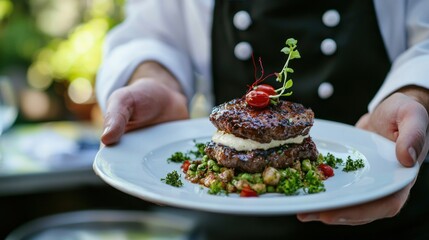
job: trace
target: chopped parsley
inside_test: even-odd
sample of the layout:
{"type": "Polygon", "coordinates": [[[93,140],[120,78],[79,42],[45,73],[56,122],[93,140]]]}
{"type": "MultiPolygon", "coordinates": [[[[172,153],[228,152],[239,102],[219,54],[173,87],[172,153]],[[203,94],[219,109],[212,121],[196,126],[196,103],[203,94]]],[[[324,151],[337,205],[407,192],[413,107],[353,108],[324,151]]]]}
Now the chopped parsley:
{"type": "Polygon", "coordinates": [[[304,190],[311,194],[316,193],[322,192],[326,191],[323,181],[320,176],[319,174],[312,170],[309,170],[305,176],[304,181],[304,190]]]}
{"type": "Polygon", "coordinates": [[[228,193],[224,188],[221,181],[214,181],[210,186],[208,192],[208,193],[213,195],[222,194],[228,195],[228,193]]]}
{"type": "Polygon", "coordinates": [[[180,152],[176,152],[172,154],[170,158],[167,159],[168,162],[172,162],[181,163],[185,161],[190,159],[190,158],[186,153],[180,152]]]}
{"type": "Polygon", "coordinates": [[[345,166],[341,169],[345,172],[349,172],[358,170],[359,169],[365,167],[364,162],[362,159],[358,159],[354,160],[349,155],[344,163],[343,159],[335,157],[332,153],[328,153],[324,156],[321,154],[319,155],[318,160],[319,161],[327,164],[333,168],[337,169],[339,165],[345,166]]]}
{"type": "Polygon", "coordinates": [[[286,195],[295,195],[299,189],[303,187],[303,183],[300,176],[299,172],[294,169],[288,168],[283,171],[283,175],[285,176],[284,180],[280,181],[279,185],[277,187],[278,192],[282,192],[286,195]]]}
{"type": "Polygon", "coordinates": [[[343,159],[339,158],[336,158],[333,154],[329,153],[327,153],[327,155],[323,157],[325,163],[332,167],[333,168],[338,168],[337,164],[338,165],[344,164],[343,163],[343,159]]]}
{"type": "Polygon", "coordinates": [[[190,154],[195,156],[195,158],[202,158],[205,154],[204,150],[207,144],[203,143],[198,143],[194,140],[196,150],[193,150],[189,151],[189,155],[190,154]]]}
{"type": "Polygon", "coordinates": [[[362,159],[359,159],[353,160],[349,155],[346,161],[345,166],[343,169],[343,171],[348,172],[355,171],[359,169],[364,167],[364,163],[362,159]]]}
{"type": "Polygon", "coordinates": [[[204,150],[206,146],[206,143],[198,143],[194,140],[196,150],[191,150],[186,153],[184,152],[176,152],[171,155],[167,160],[170,164],[170,162],[181,163],[185,162],[187,160],[191,160],[191,155],[194,156],[195,159],[202,158],[205,154],[204,150]]]}
{"type": "Polygon", "coordinates": [[[180,179],[181,175],[175,170],[173,170],[173,171],[167,174],[166,178],[161,178],[161,181],[165,182],[167,184],[176,187],[180,187],[184,185],[180,179]]]}

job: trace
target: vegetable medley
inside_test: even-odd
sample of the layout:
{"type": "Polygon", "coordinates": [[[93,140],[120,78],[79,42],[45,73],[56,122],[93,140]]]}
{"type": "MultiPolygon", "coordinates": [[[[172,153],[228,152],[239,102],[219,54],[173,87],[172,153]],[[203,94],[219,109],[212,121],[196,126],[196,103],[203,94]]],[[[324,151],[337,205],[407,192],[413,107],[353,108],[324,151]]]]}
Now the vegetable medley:
{"type": "MultiPolygon", "coordinates": [[[[323,155],[321,153],[316,161],[311,161],[307,159],[300,161],[296,161],[292,167],[282,169],[278,169],[271,167],[266,167],[262,173],[252,173],[238,172],[231,168],[227,168],[220,165],[214,160],[209,158],[204,152],[205,144],[199,143],[195,143],[195,149],[186,153],[182,152],[176,152],[166,160],[170,163],[181,163],[181,170],[184,174],[184,178],[191,182],[208,188],[208,194],[223,194],[238,193],[242,197],[255,197],[262,194],[269,193],[279,193],[287,195],[295,195],[301,192],[305,194],[310,194],[322,192],[326,190],[323,181],[334,176],[334,170],[343,165],[343,171],[348,172],[357,170],[364,167],[363,159],[352,160],[350,156],[345,160],[336,157],[330,153],[323,155]]],[[[167,174],[166,178],[160,179],[167,184],[180,188],[183,184],[177,170],[167,174]]]]}

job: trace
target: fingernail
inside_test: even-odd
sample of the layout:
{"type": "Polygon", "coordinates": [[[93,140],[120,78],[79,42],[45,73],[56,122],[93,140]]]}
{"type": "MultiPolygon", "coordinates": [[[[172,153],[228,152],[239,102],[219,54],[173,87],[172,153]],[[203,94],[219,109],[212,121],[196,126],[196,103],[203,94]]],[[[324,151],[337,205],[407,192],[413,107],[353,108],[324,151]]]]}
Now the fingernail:
{"type": "Polygon", "coordinates": [[[109,131],[110,132],[111,127],[109,126],[111,125],[109,125],[105,127],[103,131],[102,135],[106,135],[109,131]]]}
{"type": "Polygon", "coordinates": [[[303,221],[314,221],[319,219],[319,215],[317,214],[306,214],[302,216],[301,219],[303,221]]]}
{"type": "Polygon", "coordinates": [[[410,155],[413,160],[414,164],[416,162],[417,156],[415,149],[412,147],[411,146],[408,150],[408,151],[410,155]]]}
{"type": "Polygon", "coordinates": [[[104,135],[108,133],[111,129],[112,123],[113,120],[107,115],[105,119],[103,132],[102,135],[104,135]]]}

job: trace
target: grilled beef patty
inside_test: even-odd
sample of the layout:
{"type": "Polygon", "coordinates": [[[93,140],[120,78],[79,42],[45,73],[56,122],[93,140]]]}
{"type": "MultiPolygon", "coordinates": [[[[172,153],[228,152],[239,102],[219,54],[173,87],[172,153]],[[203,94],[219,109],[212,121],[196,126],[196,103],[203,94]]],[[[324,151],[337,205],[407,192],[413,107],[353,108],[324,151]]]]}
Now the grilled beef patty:
{"type": "Polygon", "coordinates": [[[233,168],[246,172],[253,173],[262,172],[267,165],[276,168],[282,168],[291,167],[296,160],[300,160],[309,159],[313,161],[317,160],[318,152],[315,144],[309,136],[300,144],[291,144],[265,150],[238,151],[234,149],[217,143],[211,142],[206,146],[205,151],[209,158],[216,159],[218,163],[226,167],[233,168]]]}
{"type": "Polygon", "coordinates": [[[308,134],[313,123],[314,119],[314,114],[312,110],[305,108],[302,104],[285,101],[280,101],[277,105],[271,104],[263,109],[255,109],[247,105],[245,100],[241,98],[232,100],[222,104],[214,108],[210,116],[210,120],[218,130],[224,131],[245,139],[251,139],[263,143],[267,143],[273,140],[284,140],[301,135],[304,136],[308,134]]]}

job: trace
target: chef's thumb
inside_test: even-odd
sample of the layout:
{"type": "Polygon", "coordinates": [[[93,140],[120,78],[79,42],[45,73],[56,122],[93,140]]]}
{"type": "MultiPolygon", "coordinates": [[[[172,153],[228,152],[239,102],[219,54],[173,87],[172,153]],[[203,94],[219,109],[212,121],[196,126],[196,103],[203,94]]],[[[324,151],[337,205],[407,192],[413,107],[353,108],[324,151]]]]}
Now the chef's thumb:
{"type": "Polygon", "coordinates": [[[408,109],[401,120],[398,125],[398,137],[396,141],[396,155],[399,161],[405,166],[409,167],[414,165],[417,161],[421,162],[425,157],[427,153],[428,143],[429,138],[428,135],[428,124],[429,122],[427,113],[425,109],[419,109],[419,105],[408,109]]]}
{"type": "Polygon", "coordinates": [[[119,115],[115,114],[108,114],[110,115],[106,115],[105,122],[105,124],[103,132],[101,136],[101,142],[106,145],[111,145],[118,142],[125,131],[126,122],[124,118],[119,115]]]}
{"type": "Polygon", "coordinates": [[[131,104],[129,98],[129,94],[125,94],[120,91],[115,91],[109,99],[104,120],[104,130],[101,136],[101,142],[106,145],[110,145],[119,142],[120,138],[124,133],[129,120],[131,116],[130,108],[127,106],[131,104]]]}

